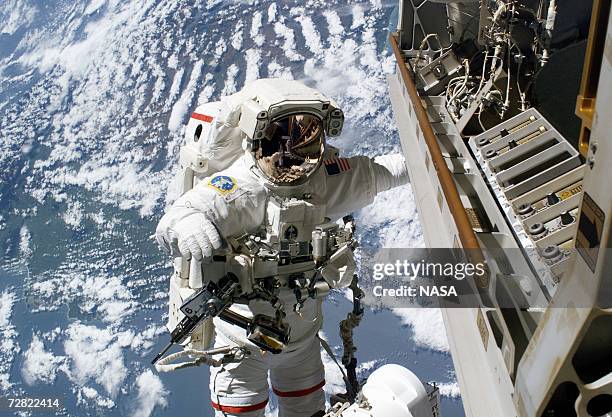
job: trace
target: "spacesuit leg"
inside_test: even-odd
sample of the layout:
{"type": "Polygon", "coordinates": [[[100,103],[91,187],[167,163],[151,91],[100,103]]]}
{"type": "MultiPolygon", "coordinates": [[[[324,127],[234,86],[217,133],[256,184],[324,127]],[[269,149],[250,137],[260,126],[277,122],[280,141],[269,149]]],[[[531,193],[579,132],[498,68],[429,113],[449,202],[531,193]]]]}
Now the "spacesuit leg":
{"type": "Polygon", "coordinates": [[[291,359],[283,362],[274,367],[270,371],[270,377],[274,393],[278,396],[279,410],[279,417],[310,417],[318,411],[325,409],[325,396],[323,388],[325,381],[325,373],[321,358],[320,346],[318,338],[313,338],[312,342],[307,344],[296,352],[290,354],[291,359]]]}
{"type": "MultiPolygon", "coordinates": [[[[219,367],[210,367],[210,387],[212,407],[216,410],[215,417],[263,417],[268,400],[269,387],[268,382],[268,365],[256,351],[238,363],[229,363],[219,367]]],[[[216,334],[215,347],[231,345],[232,343],[224,339],[222,335],[216,334]]]]}

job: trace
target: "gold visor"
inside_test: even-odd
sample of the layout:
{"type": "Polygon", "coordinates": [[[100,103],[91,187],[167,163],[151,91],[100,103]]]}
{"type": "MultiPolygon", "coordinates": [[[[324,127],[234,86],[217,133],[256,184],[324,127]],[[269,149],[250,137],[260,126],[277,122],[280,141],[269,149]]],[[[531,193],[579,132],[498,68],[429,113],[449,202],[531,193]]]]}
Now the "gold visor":
{"type": "Polygon", "coordinates": [[[324,150],[324,129],[321,119],[309,114],[296,114],[282,117],[272,122],[267,130],[264,138],[259,141],[258,146],[254,148],[254,157],[261,172],[272,182],[279,185],[297,185],[315,171],[319,164],[324,150]]]}

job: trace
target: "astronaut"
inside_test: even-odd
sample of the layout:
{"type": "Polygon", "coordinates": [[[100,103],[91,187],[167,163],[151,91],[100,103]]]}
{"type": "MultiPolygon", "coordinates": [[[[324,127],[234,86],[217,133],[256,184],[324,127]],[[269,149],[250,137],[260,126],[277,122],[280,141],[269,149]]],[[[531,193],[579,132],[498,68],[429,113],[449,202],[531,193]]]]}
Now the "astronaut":
{"type": "Polygon", "coordinates": [[[271,387],[278,400],[280,417],[309,417],[325,409],[324,372],[317,335],[322,323],[322,302],[329,289],[347,287],[351,282],[354,266],[351,222],[339,223],[344,216],[371,203],[377,194],[408,182],[407,168],[401,154],[387,155],[373,159],[363,156],[342,158],[334,148],[326,144],[326,136],[340,135],[344,117],[337,104],[299,82],[276,79],[262,79],[252,83],[236,94],[213,106],[197,108],[187,130],[191,148],[181,154],[183,166],[191,170],[184,192],[167,211],[157,226],[156,238],[161,247],[175,257],[174,291],[197,288],[229,272],[238,279],[240,291],[224,318],[214,317],[215,346],[242,346],[250,353],[241,360],[211,369],[210,382],[211,402],[217,416],[263,416],[271,387]],[[235,317],[246,318],[241,327],[235,317]]]}

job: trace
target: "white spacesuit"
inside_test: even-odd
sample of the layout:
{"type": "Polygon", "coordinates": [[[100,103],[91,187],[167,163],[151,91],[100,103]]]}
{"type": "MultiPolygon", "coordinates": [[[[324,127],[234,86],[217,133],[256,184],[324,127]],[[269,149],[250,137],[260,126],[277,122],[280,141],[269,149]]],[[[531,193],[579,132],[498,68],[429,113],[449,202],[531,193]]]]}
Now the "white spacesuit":
{"type": "Polygon", "coordinates": [[[350,222],[344,226],[334,223],[344,216],[371,203],[376,194],[408,182],[406,166],[402,155],[387,155],[372,159],[361,156],[341,159],[334,149],[325,145],[325,134],[336,137],[342,129],[343,115],[334,102],[297,82],[280,80],[258,80],[216,108],[197,109],[187,133],[216,143],[207,145],[208,157],[183,158],[196,171],[185,191],[160,220],[156,234],[160,246],[177,257],[175,264],[178,270],[188,268],[189,272],[175,272],[177,291],[188,288],[195,289],[229,272],[241,284],[229,309],[230,320],[214,317],[215,346],[242,346],[251,353],[242,360],[211,369],[210,387],[212,404],[218,416],[263,416],[269,393],[268,372],[272,390],[278,398],[281,417],[309,417],[324,408],[324,372],[317,335],[322,323],[321,301],[330,289],[350,285],[354,269],[352,232],[350,222]],[[234,316],[263,321],[263,326],[237,326],[234,316]],[[210,128],[205,139],[202,135],[202,123],[210,128]],[[236,155],[236,140],[241,146],[241,156],[236,155]],[[207,165],[207,169],[198,172],[197,167],[207,165]],[[270,335],[265,329],[276,327],[270,335]]]}

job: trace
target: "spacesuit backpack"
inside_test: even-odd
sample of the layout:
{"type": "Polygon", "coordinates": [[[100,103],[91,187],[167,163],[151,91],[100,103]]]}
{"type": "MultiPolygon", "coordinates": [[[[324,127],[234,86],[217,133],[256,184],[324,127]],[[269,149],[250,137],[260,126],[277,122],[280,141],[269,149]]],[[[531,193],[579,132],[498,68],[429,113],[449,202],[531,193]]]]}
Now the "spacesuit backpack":
{"type": "MultiPolygon", "coordinates": [[[[198,106],[191,116],[185,130],[185,142],[180,149],[180,159],[181,171],[177,180],[178,195],[182,195],[191,189],[203,179],[212,174],[228,167],[245,153],[242,148],[243,134],[238,126],[239,106],[234,105],[239,98],[224,97],[222,101],[209,102],[198,106]]],[[[180,310],[181,305],[202,286],[200,266],[200,262],[191,262],[183,258],[174,258],[174,275],[170,281],[169,302],[169,316],[167,327],[172,333],[185,315],[180,310]]],[[[187,341],[191,349],[205,349],[210,346],[214,333],[212,318],[208,318],[193,332],[187,341]]]]}

